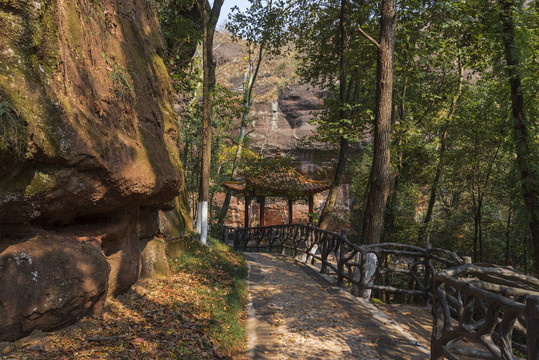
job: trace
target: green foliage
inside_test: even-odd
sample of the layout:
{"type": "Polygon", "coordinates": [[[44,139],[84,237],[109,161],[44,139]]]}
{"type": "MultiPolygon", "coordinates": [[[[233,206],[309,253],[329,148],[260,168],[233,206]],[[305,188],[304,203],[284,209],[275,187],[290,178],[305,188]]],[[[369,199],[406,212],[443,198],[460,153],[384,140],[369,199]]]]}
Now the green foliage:
{"type": "MultiPolygon", "coordinates": [[[[393,188],[387,210],[384,240],[422,245],[429,242],[435,246],[456,250],[461,255],[470,255],[475,251],[482,260],[502,264],[509,258],[520,270],[531,271],[533,263],[530,250],[529,216],[522,200],[520,178],[516,170],[510,96],[505,66],[498,9],[496,4],[487,1],[469,2],[459,0],[431,1],[406,0],[399,3],[395,50],[392,140],[392,168],[398,176],[393,188]],[[431,191],[435,194],[430,222],[425,224],[431,191]]],[[[257,52],[275,54],[287,51],[295,54],[299,79],[323,90],[323,106],[311,122],[318,129],[314,136],[303,141],[338,142],[341,137],[353,143],[347,171],[353,200],[349,221],[357,234],[368,188],[373,146],[367,140],[373,129],[377,49],[356,30],[359,26],[376,39],[380,2],[349,1],[346,32],[348,46],[343,54],[345,74],[340,71],[340,0],[322,2],[310,0],[266,2],[253,0],[245,13],[234,12],[227,27],[235,37],[243,39],[248,44],[250,67],[254,67],[257,52]],[[340,88],[342,78],[346,83],[346,101],[341,97],[340,88]]],[[[514,14],[521,80],[529,129],[533,144],[530,155],[533,166],[538,167],[539,125],[535,119],[539,116],[538,59],[537,8],[530,2],[516,1],[514,14]]],[[[200,120],[201,58],[198,52],[188,66],[181,56],[168,57],[167,64],[177,85],[175,89],[190,93],[185,98],[181,124],[187,177],[191,191],[197,190],[201,125],[200,120]]],[[[232,119],[242,112],[248,114],[253,96],[246,90],[242,100],[219,86],[215,92],[217,115],[213,120],[215,156],[212,162],[213,191],[217,191],[231,169],[231,160],[236,148],[236,139],[227,137],[232,119]]],[[[161,1],[161,16],[170,34],[167,49],[174,49],[174,36],[183,33],[180,43],[200,37],[185,35],[187,19],[170,21],[179,8],[165,8],[181,2],[161,1]]],[[[258,159],[244,150],[240,173],[252,178],[274,167],[291,164],[291,160],[258,159]]],[[[181,4],[196,9],[196,2],[184,0],[181,4]]]]}
{"type": "Polygon", "coordinates": [[[346,81],[345,87],[346,101],[340,98],[341,77],[340,62],[341,51],[340,44],[341,31],[339,23],[341,2],[337,0],[326,2],[303,0],[296,3],[290,8],[289,39],[293,42],[298,64],[298,74],[302,82],[311,84],[327,91],[321,112],[315,116],[311,123],[316,126],[317,132],[312,139],[306,141],[338,142],[341,136],[352,142],[358,142],[368,131],[373,120],[376,52],[373,46],[365,46],[364,40],[356,30],[360,26],[366,28],[370,27],[375,11],[375,4],[366,4],[362,2],[350,1],[346,18],[345,36],[348,45],[344,51],[345,72],[344,77],[346,81]]]}
{"type": "Polygon", "coordinates": [[[256,44],[264,47],[264,49],[274,55],[280,54],[288,45],[288,33],[285,31],[289,23],[287,23],[290,6],[286,1],[278,0],[267,2],[260,0],[250,0],[250,7],[242,14],[236,5],[233,9],[226,26],[235,39],[242,39],[246,41],[249,46],[256,44]]]}
{"type": "Polygon", "coordinates": [[[110,59],[107,54],[103,52],[101,57],[106,60],[106,64],[112,67],[112,76],[111,78],[121,98],[125,100],[126,96],[133,97],[135,92],[131,82],[129,73],[124,67],[120,65],[115,61],[110,59]]]}
{"type": "Polygon", "coordinates": [[[4,154],[0,155],[0,159],[4,157],[13,157],[17,159],[21,159],[25,156],[28,140],[28,132],[26,124],[23,118],[21,118],[16,110],[6,101],[0,101],[0,152],[4,154]]]}
{"type": "Polygon", "coordinates": [[[182,92],[189,92],[193,90],[190,86],[192,86],[194,80],[202,74],[194,72],[192,66],[190,67],[191,62],[202,36],[201,18],[200,11],[201,4],[200,0],[156,0],[161,27],[165,41],[165,53],[163,58],[177,91],[182,92]]]}

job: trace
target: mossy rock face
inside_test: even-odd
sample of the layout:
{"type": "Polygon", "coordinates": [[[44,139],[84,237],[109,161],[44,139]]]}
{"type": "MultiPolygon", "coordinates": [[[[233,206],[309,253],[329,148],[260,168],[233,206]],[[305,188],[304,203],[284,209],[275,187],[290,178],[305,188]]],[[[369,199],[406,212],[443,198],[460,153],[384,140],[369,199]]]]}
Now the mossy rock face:
{"type": "Polygon", "coordinates": [[[187,232],[192,230],[192,222],[187,205],[187,200],[182,196],[177,196],[171,203],[171,208],[159,211],[159,231],[164,237],[167,242],[175,240],[183,236],[187,232]]]}
{"type": "Polygon", "coordinates": [[[157,208],[175,197],[183,187],[183,173],[178,151],[178,123],[172,104],[172,87],[161,56],[163,43],[154,7],[146,0],[115,1],[107,0],[92,2],[77,0],[63,2],[61,7],[57,0],[0,0],[0,120],[9,126],[0,130],[0,214],[13,213],[8,217],[0,216],[0,222],[7,221],[11,223],[35,221],[69,223],[78,217],[98,214],[128,206],[145,206],[157,208]],[[28,163],[36,175],[23,189],[15,186],[28,177],[28,163]],[[32,201],[32,207],[20,202],[32,201]]]}
{"type": "Polygon", "coordinates": [[[182,255],[185,250],[185,245],[186,247],[185,241],[175,240],[177,241],[168,242],[166,245],[166,255],[168,259],[172,261],[178,258],[182,255]]]}
{"type": "Polygon", "coordinates": [[[140,277],[143,278],[160,278],[168,275],[169,271],[168,263],[165,250],[166,246],[165,241],[160,238],[155,238],[148,242],[143,246],[142,255],[142,267],[140,277]]]}
{"type": "MultiPolygon", "coordinates": [[[[183,173],[178,151],[179,128],[172,104],[172,88],[161,57],[163,46],[158,20],[151,1],[81,0],[0,0],[0,122],[0,227],[0,284],[0,341],[20,337],[35,329],[59,328],[75,321],[86,314],[98,314],[106,295],[114,296],[127,290],[139,277],[142,265],[141,239],[151,238],[159,229],[157,212],[181,193],[174,230],[179,235],[188,227],[183,173]]],[[[161,239],[145,247],[147,254],[146,268],[157,274],[166,274],[166,259],[164,244],[161,239]]]]}

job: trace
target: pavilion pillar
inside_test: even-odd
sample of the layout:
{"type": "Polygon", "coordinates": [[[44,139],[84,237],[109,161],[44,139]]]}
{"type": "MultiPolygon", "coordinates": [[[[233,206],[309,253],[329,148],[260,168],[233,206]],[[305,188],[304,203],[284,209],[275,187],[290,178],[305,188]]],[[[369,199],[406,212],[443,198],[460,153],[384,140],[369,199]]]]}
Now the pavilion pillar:
{"type": "Polygon", "coordinates": [[[288,200],[288,223],[291,224],[293,223],[293,200],[289,199],[288,200]]]}
{"type": "Polygon", "coordinates": [[[309,222],[312,226],[313,224],[313,215],[312,215],[314,211],[314,202],[313,195],[310,195],[308,199],[309,215],[309,222]]]}
{"type": "Polygon", "coordinates": [[[260,212],[260,225],[258,226],[263,227],[264,225],[264,218],[265,202],[265,198],[264,196],[260,196],[258,200],[259,200],[260,212]]]}
{"type": "Polygon", "coordinates": [[[249,227],[249,208],[250,198],[247,196],[245,196],[245,206],[244,223],[244,227],[247,228],[249,227]]]}

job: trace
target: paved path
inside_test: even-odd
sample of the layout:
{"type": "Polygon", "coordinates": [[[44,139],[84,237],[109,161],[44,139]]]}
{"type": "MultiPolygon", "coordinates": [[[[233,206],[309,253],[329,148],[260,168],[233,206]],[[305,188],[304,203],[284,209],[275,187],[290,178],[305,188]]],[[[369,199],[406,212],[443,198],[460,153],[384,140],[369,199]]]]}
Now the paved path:
{"type": "Polygon", "coordinates": [[[404,359],[430,359],[429,351],[418,341],[408,334],[397,324],[369,303],[356,298],[344,290],[332,284],[314,268],[287,257],[275,254],[259,253],[244,253],[250,268],[249,277],[249,291],[251,299],[251,317],[249,326],[250,342],[250,357],[256,359],[404,359]]]}

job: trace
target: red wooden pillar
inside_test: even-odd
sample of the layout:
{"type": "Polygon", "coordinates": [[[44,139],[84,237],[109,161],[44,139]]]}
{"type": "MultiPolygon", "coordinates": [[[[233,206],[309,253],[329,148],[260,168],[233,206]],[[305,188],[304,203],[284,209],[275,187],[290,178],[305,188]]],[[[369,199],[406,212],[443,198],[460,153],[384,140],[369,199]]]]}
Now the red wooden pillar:
{"type": "Polygon", "coordinates": [[[293,223],[293,200],[289,199],[288,200],[288,223],[291,224],[293,223]]]}
{"type": "Polygon", "coordinates": [[[260,215],[260,225],[258,226],[263,227],[264,225],[264,216],[265,202],[265,198],[266,197],[262,196],[260,197],[259,197],[260,215]]]}
{"type": "Polygon", "coordinates": [[[244,226],[245,228],[249,227],[249,208],[250,198],[247,196],[245,196],[245,207],[244,222],[244,226]]]}
{"type": "Polygon", "coordinates": [[[309,222],[312,226],[313,224],[313,218],[312,214],[314,211],[314,202],[313,195],[310,195],[308,199],[309,213],[309,222]]]}

